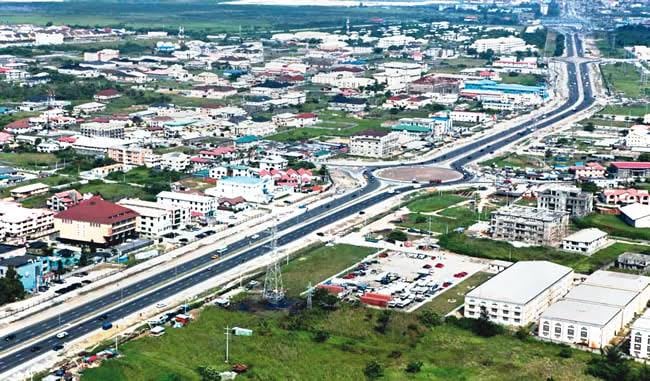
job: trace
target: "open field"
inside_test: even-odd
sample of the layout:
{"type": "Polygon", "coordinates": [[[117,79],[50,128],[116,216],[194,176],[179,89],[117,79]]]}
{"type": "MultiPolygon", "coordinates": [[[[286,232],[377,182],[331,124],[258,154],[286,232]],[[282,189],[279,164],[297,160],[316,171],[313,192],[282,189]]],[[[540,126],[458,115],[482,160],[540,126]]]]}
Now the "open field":
{"type": "Polygon", "coordinates": [[[625,97],[632,98],[639,98],[644,95],[643,90],[640,85],[640,74],[637,68],[633,64],[625,63],[617,63],[615,64],[601,65],[601,69],[605,82],[612,91],[616,93],[622,93],[625,97]]]}
{"type": "Polygon", "coordinates": [[[277,141],[289,141],[304,140],[322,137],[348,137],[368,129],[385,130],[387,129],[380,126],[384,119],[359,119],[331,113],[323,113],[319,114],[321,122],[314,127],[294,128],[282,131],[266,138],[277,141]]]}
{"type": "Polygon", "coordinates": [[[650,228],[636,228],[627,224],[619,217],[615,215],[597,214],[593,214],[580,219],[573,222],[580,228],[595,227],[607,232],[611,235],[635,239],[650,240],[650,228]]]}
{"type": "Polygon", "coordinates": [[[459,228],[466,228],[474,224],[479,220],[485,220],[489,219],[491,210],[485,210],[479,213],[473,210],[473,206],[468,205],[452,207],[439,212],[439,215],[433,216],[424,215],[419,213],[412,213],[408,215],[408,219],[399,225],[409,228],[414,228],[423,231],[429,231],[429,227],[432,232],[443,233],[447,233],[459,228]]]}
{"type": "MultiPolygon", "coordinates": [[[[583,373],[591,354],[574,350],[570,359],[558,356],[561,346],[530,340],[523,341],[508,333],[485,339],[450,322],[428,328],[419,319],[419,312],[410,314],[390,312],[386,331],[382,334],[376,327],[381,310],[343,305],[328,313],[318,308],[292,313],[277,310],[237,311],[206,307],[194,322],[182,329],[167,329],[165,336],[144,338],[121,345],[121,358],[106,361],[101,367],[85,370],[82,381],[201,380],[198,369],[203,366],[212,366],[219,370],[230,369],[223,361],[225,339],[222,333],[224,326],[253,328],[253,337],[232,337],[230,343],[231,364],[242,363],[249,366],[249,371],[241,378],[256,380],[365,380],[363,369],[374,359],[382,365],[384,375],[382,380],[500,380],[545,379],[551,376],[556,380],[594,380],[583,373]],[[422,361],[420,373],[407,373],[404,369],[411,361],[422,361]],[[326,332],[325,340],[316,340],[315,332],[326,332]]],[[[284,283],[307,283],[304,273],[325,265],[331,268],[309,279],[316,281],[343,269],[363,255],[353,246],[335,246],[306,250],[316,257],[302,261],[296,260],[283,268],[284,283]],[[324,264],[325,258],[333,258],[337,265],[324,264]]],[[[489,274],[479,273],[441,294],[439,300],[449,293],[463,292],[487,279],[489,274]]],[[[431,311],[451,310],[456,304],[439,305],[435,300],[425,308],[431,311]]]]}
{"type": "Polygon", "coordinates": [[[408,203],[406,206],[409,210],[416,213],[431,212],[446,208],[457,203],[467,200],[467,198],[457,194],[451,193],[431,193],[430,195],[424,196],[408,203]]]}
{"type": "Polygon", "coordinates": [[[623,115],[633,117],[642,117],[646,114],[650,113],[650,103],[637,103],[639,104],[623,105],[610,105],[606,106],[603,110],[598,113],[603,114],[623,115]]]}
{"type": "Polygon", "coordinates": [[[459,73],[463,70],[468,68],[477,67],[484,67],[487,62],[486,60],[467,57],[458,57],[460,58],[446,59],[442,59],[435,62],[435,64],[431,68],[431,72],[446,73],[459,73]]]}
{"type": "Polygon", "coordinates": [[[505,167],[520,168],[542,168],[544,165],[542,158],[531,156],[527,156],[515,154],[506,154],[498,157],[481,162],[480,161],[480,165],[487,166],[505,167]]]}
{"type": "Polygon", "coordinates": [[[57,162],[57,159],[55,155],[47,153],[12,153],[0,152],[0,165],[14,166],[15,167],[29,169],[37,169],[48,168],[57,162]]]}
{"type": "Polygon", "coordinates": [[[503,75],[501,82],[507,84],[517,84],[529,86],[537,86],[543,84],[544,80],[542,76],[531,74],[525,74],[511,75],[516,73],[512,73],[509,75],[503,75]]]}
{"type": "Polygon", "coordinates": [[[300,293],[306,290],[309,283],[315,285],[358,262],[367,256],[377,251],[377,249],[343,244],[339,244],[332,246],[322,246],[309,251],[305,255],[297,254],[299,258],[291,262],[283,268],[283,283],[289,297],[298,297],[300,293]]]}
{"type": "Polygon", "coordinates": [[[476,257],[514,261],[527,260],[546,260],[570,267],[581,273],[590,273],[615,260],[617,256],[626,251],[642,250],[640,252],[650,252],[650,247],[620,243],[616,243],[589,256],[567,252],[548,247],[538,246],[534,247],[516,248],[507,242],[484,239],[471,238],[461,234],[449,234],[440,237],[439,243],[441,247],[456,253],[468,255],[476,257]]]}
{"type": "Polygon", "coordinates": [[[116,201],[125,198],[141,198],[147,200],[155,200],[155,195],[152,195],[146,192],[144,188],[135,187],[127,184],[115,183],[105,183],[101,181],[91,181],[87,184],[81,185],[76,189],[82,193],[87,193],[100,194],[105,200],[116,201]]]}
{"type": "Polygon", "coordinates": [[[464,297],[467,292],[491,278],[494,274],[483,272],[477,272],[470,277],[454,285],[435,297],[432,301],[425,304],[419,309],[431,311],[443,316],[452,311],[464,303],[464,297]]]}

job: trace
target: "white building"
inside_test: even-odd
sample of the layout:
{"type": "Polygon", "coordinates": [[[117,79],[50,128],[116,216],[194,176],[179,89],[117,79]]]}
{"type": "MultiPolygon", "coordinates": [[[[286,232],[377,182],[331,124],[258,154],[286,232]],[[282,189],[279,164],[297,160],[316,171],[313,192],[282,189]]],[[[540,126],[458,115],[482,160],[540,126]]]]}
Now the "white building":
{"type": "Polygon", "coordinates": [[[273,198],[273,183],[271,179],[267,178],[260,178],[247,176],[225,177],[217,181],[216,186],[205,190],[205,194],[218,198],[231,198],[242,197],[248,202],[264,204],[269,203],[273,198]]]}
{"type": "Polygon", "coordinates": [[[157,195],[157,203],[164,205],[168,205],[175,206],[190,210],[191,216],[198,216],[209,217],[213,216],[217,208],[217,202],[215,198],[196,194],[179,192],[163,191],[157,195]]]}
{"type": "Polygon", "coordinates": [[[650,278],[637,275],[605,271],[597,271],[591,275],[581,284],[568,293],[564,299],[554,304],[541,315],[539,326],[539,336],[555,342],[584,345],[593,348],[600,348],[609,344],[619,331],[633,319],[636,314],[644,310],[650,297],[650,278]]]}
{"type": "Polygon", "coordinates": [[[280,156],[275,155],[271,156],[267,156],[259,160],[259,170],[270,170],[274,169],[279,170],[286,168],[288,164],[288,160],[280,156]]]}
{"type": "Polygon", "coordinates": [[[346,71],[333,71],[325,73],[325,72],[316,74],[311,78],[311,82],[314,84],[326,85],[339,88],[349,88],[356,89],[369,86],[375,83],[375,79],[365,77],[356,75],[354,73],[346,71]]]}
{"type": "Polygon", "coordinates": [[[366,130],[350,137],[349,151],[350,155],[377,158],[386,158],[396,155],[399,151],[399,138],[400,134],[397,132],[393,132],[373,130],[366,130]]]}
{"type": "Polygon", "coordinates": [[[507,37],[504,37],[481,39],[476,40],[470,47],[473,48],[479,53],[485,52],[491,49],[496,54],[512,54],[518,51],[526,51],[528,47],[523,39],[516,37],[511,36],[507,37]]]}
{"type": "Polygon", "coordinates": [[[607,245],[608,242],[607,237],[607,233],[595,228],[589,228],[587,229],[583,229],[572,234],[566,237],[562,240],[562,249],[568,251],[590,255],[607,245]]]}
{"type": "Polygon", "coordinates": [[[120,54],[119,50],[109,49],[103,49],[96,52],[84,52],[83,56],[83,60],[87,62],[98,62],[96,61],[105,62],[110,61],[114,59],[118,59],[120,54]]]}
{"type": "Polygon", "coordinates": [[[544,310],[567,293],[573,282],[573,269],[545,261],[519,261],[465,295],[464,317],[478,319],[482,313],[486,313],[490,321],[500,324],[515,326],[524,326],[537,319],[544,310]]]}
{"type": "Polygon", "coordinates": [[[181,152],[171,152],[160,155],[160,164],[161,168],[166,169],[172,171],[183,171],[190,166],[190,156],[185,154],[181,152]]]}
{"type": "Polygon", "coordinates": [[[648,359],[650,356],[650,308],[630,326],[630,348],[629,352],[631,356],[642,359],[648,359]]]}
{"type": "Polygon", "coordinates": [[[625,138],[625,146],[634,151],[646,151],[650,150],[650,126],[644,125],[635,125],[629,128],[627,136],[625,138]]]}
{"type": "Polygon", "coordinates": [[[245,120],[240,123],[233,128],[234,135],[239,136],[249,135],[260,136],[265,136],[273,134],[277,131],[275,124],[269,121],[264,121],[258,122],[251,120],[245,120]]]}
{"type": "Polygon", "coordinates": [[[650,205],[647,205],[638,203],[634,203],[619,208],[621,214],[621,218],[628,224],[636,228],[646,228],[650,227],[650,205]]]}
{"type": "Polygon", "coordinates": [[[58,45],[63,44],[64,40],[64,35],[60,33],[46,33],[36,32],[35,35],[35,40],[34,44],[38,46],[39,45],[58,45]]]}
{"type": "Polygon", "coordinates": [[[406,89],[409,84],[421,78],[422,72],[427,68],[417,63],[401,62],[388,62],[381,66],[385,71],[374,74],[374,78],[380,83],[386,84],[386,88],[389,90],[396,91],[406,89]]]}
{"type": "Polygon", "coordinates": [[[153,202],[136,199],[122,199],[117,204],[124,206],[138,213],[136,220],[136,231],[141,236],[149,238],[159,238],[164,235],[171,232],[173,229],[182,228],[190,222],[190,212],[189,208],[177,205],[153,202]]]}
{"type": "Polygon", "coordinates": [[[12,243],[23,243],[50,235],[55,232],[54,223],[53,212],[46,209],[38,209],[24,208],[19,204],[11,202],[0,202],[0,237],[3,242],[12,243]]]}

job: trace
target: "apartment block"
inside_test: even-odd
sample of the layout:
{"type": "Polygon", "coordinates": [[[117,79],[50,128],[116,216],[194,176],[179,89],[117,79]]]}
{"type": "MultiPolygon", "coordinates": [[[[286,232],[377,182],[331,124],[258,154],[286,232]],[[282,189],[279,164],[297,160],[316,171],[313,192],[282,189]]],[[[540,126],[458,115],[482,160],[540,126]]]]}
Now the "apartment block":
{"type": "Polygon", "coordinates": [[[491,213],[490,232],[493,238],[511,241],[518,241],[536,245],[553,245],[559,243],[566,234],[569,221],[569,213],[562,211],[551,211],[532,207],[514,206],[504,206],[491,213]]]}

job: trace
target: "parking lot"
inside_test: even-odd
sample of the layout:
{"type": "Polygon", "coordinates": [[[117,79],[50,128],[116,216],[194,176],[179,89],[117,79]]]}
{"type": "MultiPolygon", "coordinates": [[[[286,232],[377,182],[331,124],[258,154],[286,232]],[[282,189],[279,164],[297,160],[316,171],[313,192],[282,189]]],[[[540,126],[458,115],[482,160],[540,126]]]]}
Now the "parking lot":
{"type": "Polygon", "coordinates": [[[453,255],[446,255],[437,251],[432,254],[413,253],[388,250],[379,253],[365,260],[318,285],[346,300],[358,300],[364,304],[382,308],[392,308],[411,312],[433,299],[445,290],[461,282],[475,273],[485,268],[485,264],[468,257],[453,255]]]}

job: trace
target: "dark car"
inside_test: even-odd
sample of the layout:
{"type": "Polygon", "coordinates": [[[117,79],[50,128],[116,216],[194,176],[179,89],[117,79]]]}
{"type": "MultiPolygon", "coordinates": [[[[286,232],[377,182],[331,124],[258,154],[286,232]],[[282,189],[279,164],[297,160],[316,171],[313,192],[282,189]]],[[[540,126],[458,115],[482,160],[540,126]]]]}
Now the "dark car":
{"type": "Polygon", "coordinates": [[[30,348],[30,352],[36,352],[41,350],[41,347],[39,346],[34,346],[30,348]]]}
{"type": "Polygon", "coordinates": [[[108,319],[108,315],[107,314],[103,314],[99,316],[98,319],[99,320],[101,321],[106,320],[108,319]]]}
{"type": "Polygon", "coordinates": [[[10,334],[4,337],[5,342],[6,341],[11,341],[15,340],[16,337],[15,334],[10,334]]]}
{"type": "Polygon", "coordinates": [[[52,349],[55,351],[58,351],[63,349],[64,347],[64,345],[60,343],[59,344],[55,344],[52,349]]]}

